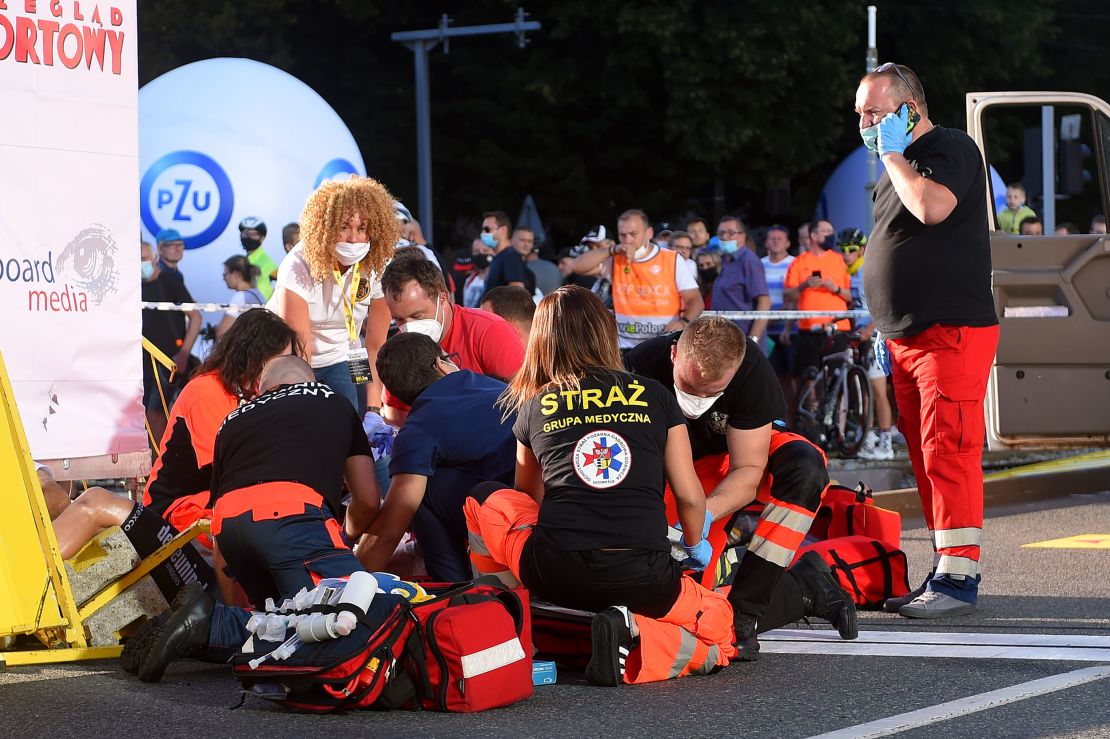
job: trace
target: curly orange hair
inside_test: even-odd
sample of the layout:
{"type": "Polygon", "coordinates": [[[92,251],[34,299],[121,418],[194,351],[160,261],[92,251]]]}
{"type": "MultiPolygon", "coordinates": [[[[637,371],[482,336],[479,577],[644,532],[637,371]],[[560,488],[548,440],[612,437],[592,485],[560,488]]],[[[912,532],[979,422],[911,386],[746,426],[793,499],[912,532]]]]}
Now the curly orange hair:
{"type": "Polygon", "coordinates": [[[372,272],[380,277],[386,264],[392,258],[396,242],[401,238],[400,225],[394,213],[394,198],[384,185],[373,179],[352,175],[348,180],[323,182],[309,197],[300,220],[304,257],[315,280],[322,282],[330,278],[336,263],[336,244],[341,230],[356,212],[367,226],[371,252],[361,262],[364,271],[372,272]]]}

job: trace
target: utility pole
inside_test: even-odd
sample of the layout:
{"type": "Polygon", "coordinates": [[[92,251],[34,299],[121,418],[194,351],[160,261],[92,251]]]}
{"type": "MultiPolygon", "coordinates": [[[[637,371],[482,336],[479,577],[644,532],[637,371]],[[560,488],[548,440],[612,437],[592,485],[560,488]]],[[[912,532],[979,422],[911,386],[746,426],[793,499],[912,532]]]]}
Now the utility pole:
{"type": "Polygon", "coordinates": [[[433,241],[433,219],[430,114],[430,92],[427,53],[442,42],[444,53],[448,53],[451,37],[474,36],[507,33],[517,34],[520,49],[526,45],[525,31],[539,30],[541,26],[539,22],[525,20],[527,14],[519,7],[512,23],[457,27],[451,27],[452,19],[443,13],[437,28],[391,33],[391,40],[402,43],[414,53],[416,92],[417,157],[420,220],[423,232],[429,242],[433,241]]]}
{"type": "MultiPolygon", "coordinates": [[[[874,226],[873,217],[872,195],[877,184],[878,170],[878,153],[867,149],[866,154],[867,158],[865,194],[865,230],[869,235],[874,226]]],[[[868,19],[868,46],[866,54],[865,67],[866,73],[871,73],[877,66],[877,43],[876,39],[877,9],[874,5],[867,7],[868,19]]]]}

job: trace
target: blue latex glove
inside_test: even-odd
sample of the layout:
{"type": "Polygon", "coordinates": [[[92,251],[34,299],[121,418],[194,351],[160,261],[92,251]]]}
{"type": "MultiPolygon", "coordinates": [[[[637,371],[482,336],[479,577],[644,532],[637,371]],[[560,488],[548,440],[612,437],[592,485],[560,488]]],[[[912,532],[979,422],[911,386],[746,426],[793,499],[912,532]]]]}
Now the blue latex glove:
{"type": "Polygon", "coordinates": [[[375,461],[385,455],[391,455],[396,431],[392,427],[385,423],[381,416],[368,410],[363,419],[363,427],[373,452],[375,461]]]}
{"type": "Polygon", "coordinates": [[[873,352],[876,365],[883,373],[887,375],[891,374],[891,357],[885,340],[882,336],[880,331],[876,330],[873,337],[873,352]]]}
{"type": "Polygon", "coordinates": [[[712,547],[703,537],[698,544],[693,546],[685,545],[683,547],[688,558],[686,565],[691,569],[697,571],[705,570],[709,565],[712,559],[712,547]]]}
{"type": "Polygon", "coordinates": [[[903,154],[911,140],[911,132],[909,118],[910,114],[908,106],[903,103],[895,113],[890,113],[883,118],[878,125],[878,140],[877,144],[880,157],[888,153],[903,154]]]}

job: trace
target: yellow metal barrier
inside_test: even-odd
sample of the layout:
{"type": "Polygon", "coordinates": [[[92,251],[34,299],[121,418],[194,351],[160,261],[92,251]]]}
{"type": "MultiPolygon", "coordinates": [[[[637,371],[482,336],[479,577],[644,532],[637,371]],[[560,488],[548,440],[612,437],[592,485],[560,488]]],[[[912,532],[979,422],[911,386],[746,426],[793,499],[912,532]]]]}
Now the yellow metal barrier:
{"type": "Polygon", "coordinates": [[[46,649],[0,651],[0,667],[117,657],[122,646],[89,647],[85,634],[84,621],[144,577],[178,550],[209,530],[208,520],[199,521],[166,544],[117,581],[106,586],[78,609],[59,552],[56,538],[29,449],[5,366],[0,355],[0,412],[3,416],[3,428],[0,432],[0,505],[5,514],[0,519],[0,638],[33,635],[46,649]]]}

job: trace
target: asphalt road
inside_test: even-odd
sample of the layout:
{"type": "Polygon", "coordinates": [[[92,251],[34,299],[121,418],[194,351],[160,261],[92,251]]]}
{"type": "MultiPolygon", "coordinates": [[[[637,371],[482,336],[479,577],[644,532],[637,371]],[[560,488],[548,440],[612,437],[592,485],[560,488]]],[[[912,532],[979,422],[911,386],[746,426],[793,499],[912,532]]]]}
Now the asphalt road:
{"type": "MultiPolygon", "coordinates": [[[[238,737],[310,736],[378,732],[404,736],[741,736],[804,737],[842,730],[851,736],[874,735],[893,727],[913,737],[1110,736],[1110,549],[1023,549],[1022,544],[1082,534],[1110,534],[1109,492],[990,510],[984,533],[984,579],[977,613],[941,622],[920,622],[872,612],[862,614],[861,629],[873,643],[871,654],[847,654],[850,643],[817,641],[828,654],[793,653],[815,647],[815,638],[832,634],[799,629],[763,639],[765,655],[757,664],[735,664],[716,675],[643,686],[602,689],[586,685],[580,673],[560,671],[558,685],[539,687],[533,699],[508,708],[477,715],[366,712],[328,717],[289,714],[253,698],[237,710],[237,685],[224,668],[191,663],[172,666],[162,684],[146,685],[121,672],[112,662],[15,668],[0,672],[0,736],[197,736],[216,732],[238,737]],[[940,643],[985,641],[1010,645],[1004,656],[989,654],[993,649],[940,643]],[[1077,637],[1103,637],[1092,650],[1067,647],[1077,637]],[[923,654],[897,657],[890,652],[908,647],[882,643],[901,639],[923,654]],[[894,717],[885,728],[872,723],[894,717]],[[929,715],[903,716],[912,711],[926,711],[929,715]],[[1030,644],[1047,638],[1049,647],[1030,644]],[[953,716],[976,706],[983,710],[953,716]]],[[[903,546],[910,556],[912,581],[923,577],[932,554],[922,522],[907,520],[903,546]]]]}

